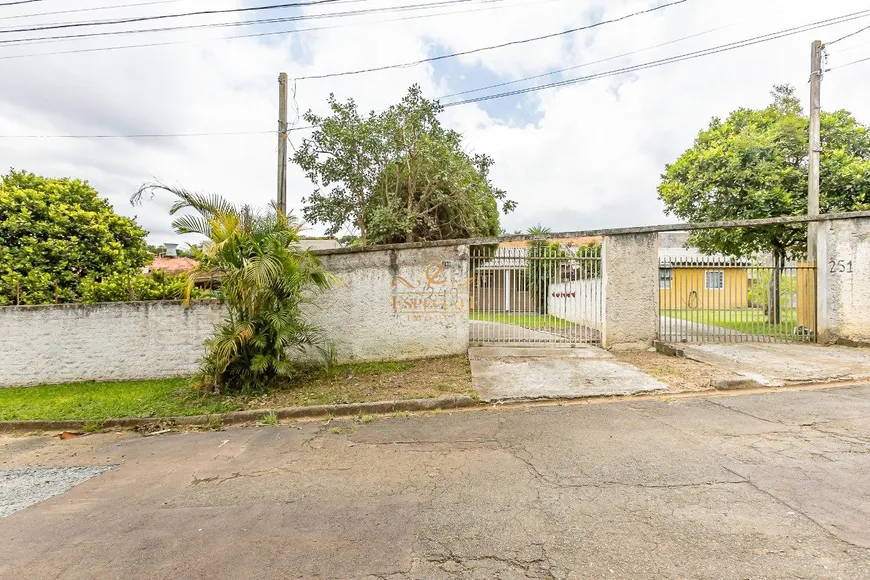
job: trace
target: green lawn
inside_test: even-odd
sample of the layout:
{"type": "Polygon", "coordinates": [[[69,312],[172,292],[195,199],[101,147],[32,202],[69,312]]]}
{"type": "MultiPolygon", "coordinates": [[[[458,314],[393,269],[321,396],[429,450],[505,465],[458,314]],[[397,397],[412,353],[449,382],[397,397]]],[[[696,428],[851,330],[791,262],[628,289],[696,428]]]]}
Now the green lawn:
{"type": "Polygon", "coordinates": [[[747,334],[767,336],[793,337],[794,328],[798,326],[796,309],[783,309],[782,318],[780,324],[770,324],[762,309],[718,310],[690,310],[662,310],[661,315],[667,317],[680,319],[730,329],[747,334]]]}
{"type": "Polygon", "coordinates": [[[571,328],[575,324],[566,320],[550,315],[546,315],[530,313],[499,313],[471,312],[470,318],[472,320],[498,323],[519,326],[533,330],[544,330],[556,328],[571,328]]]}
{"type": "Polygon", "coordinates": [[[113,382],[93,382],[14,388],[0,388],[0,420],[79,420],[92,422],[96,425],[110,418],[142,417],[159,418],[221,413],[243,409],[264,409],[315,405],[426,398],[472,393],[469,363],[465,355],[403,362],[379,362],[336,365],[328,370],[315,367],[301,367],[295,376],[268,392],[248,396],[207,394],[195,389],[191,378],[113,382]]]}
{"type": "Polygon", "coordinates": [[[226,412],[235,408],[233,402],[216,397],[201,394],[192,387],[190,378],[158,380],[114,382],[95,382],[0,389],[0,420],[59,420],[70,419],[100,421],[108,418],[185,416],[226,412]]]}

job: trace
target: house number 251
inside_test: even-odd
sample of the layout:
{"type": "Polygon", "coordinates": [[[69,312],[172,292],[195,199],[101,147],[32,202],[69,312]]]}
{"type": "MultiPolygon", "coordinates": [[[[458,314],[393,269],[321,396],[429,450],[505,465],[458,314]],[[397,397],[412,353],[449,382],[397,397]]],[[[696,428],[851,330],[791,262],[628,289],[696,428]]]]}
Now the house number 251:
{"type": "Polygon", "coordinates": [[[849,261],[847,262],[843,260],[831,260],[829,263],[830,268],[830,272],[835,274],[840,273],[853,273],[853,262],[849,261]]]}

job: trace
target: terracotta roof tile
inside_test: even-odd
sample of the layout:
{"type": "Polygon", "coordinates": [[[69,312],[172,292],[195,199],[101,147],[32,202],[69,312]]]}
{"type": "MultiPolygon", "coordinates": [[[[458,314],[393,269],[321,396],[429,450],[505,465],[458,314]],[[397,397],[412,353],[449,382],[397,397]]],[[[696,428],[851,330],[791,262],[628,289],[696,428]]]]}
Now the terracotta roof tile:
{"type": "Polygon", "coordinates": [[[172,274],[188,273],[195,269],[198,265],[198,261],[194,259],[185,257],[172,257],[156,256],[150,265],[144,268],[145,273],[155,270],[163,271],[172,274]]]}

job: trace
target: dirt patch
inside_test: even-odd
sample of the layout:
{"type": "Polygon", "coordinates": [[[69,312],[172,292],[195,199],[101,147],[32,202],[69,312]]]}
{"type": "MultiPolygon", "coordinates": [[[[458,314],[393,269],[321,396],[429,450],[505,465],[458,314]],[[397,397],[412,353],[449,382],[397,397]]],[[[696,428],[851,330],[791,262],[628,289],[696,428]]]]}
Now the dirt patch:
{"type": "Polygon", "coordinates": [[[456,395],[466,395],[472,392],[470,365],[466,355],[406,362],[401,362],[342,365],[330,372],[314,372],[300,377],[285,388],[272,391],[265,395],[240,401],[240,409],[276,408],[332,404],[342,404],[381,401],[432,398],[456,395]]]}
{"type": "Polygon", "coordinates": [[[709,390],[713,389],[712,384],[713,379],[725,378],[732,375],[727,372],[706,364],[682,358],[668,356],[657,352],[643,351],[613,352],[617,360],[634,366],[644,372],[667,384],[670,392],[693,392],[709,390]]]}

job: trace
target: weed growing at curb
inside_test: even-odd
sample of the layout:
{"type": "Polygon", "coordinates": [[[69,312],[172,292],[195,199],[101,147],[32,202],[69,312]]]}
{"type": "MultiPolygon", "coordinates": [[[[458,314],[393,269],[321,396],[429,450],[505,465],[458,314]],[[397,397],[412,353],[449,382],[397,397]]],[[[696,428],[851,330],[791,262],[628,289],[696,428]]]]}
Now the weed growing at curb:
{"type": "Polygon", "coordinates": [[[223,430],[223,425],[220,416],[216,415],[210,415],[208,421],[203,427],[205,430],[212,431],[219,431],[223,430]]]}
{"type": "Polygon", "coordinates": [[[103,422],[99,421],[93,421],[83,424],[82,431],[89,433],[95,433],[101,431],[103,428],[103,422]]]}
{"type": "Polygon", "coordinates": [[[279,423],[278,418],[274,411],[272,411],[266,415],[258,422],[262,425],[276,425],[279,423]]]}

